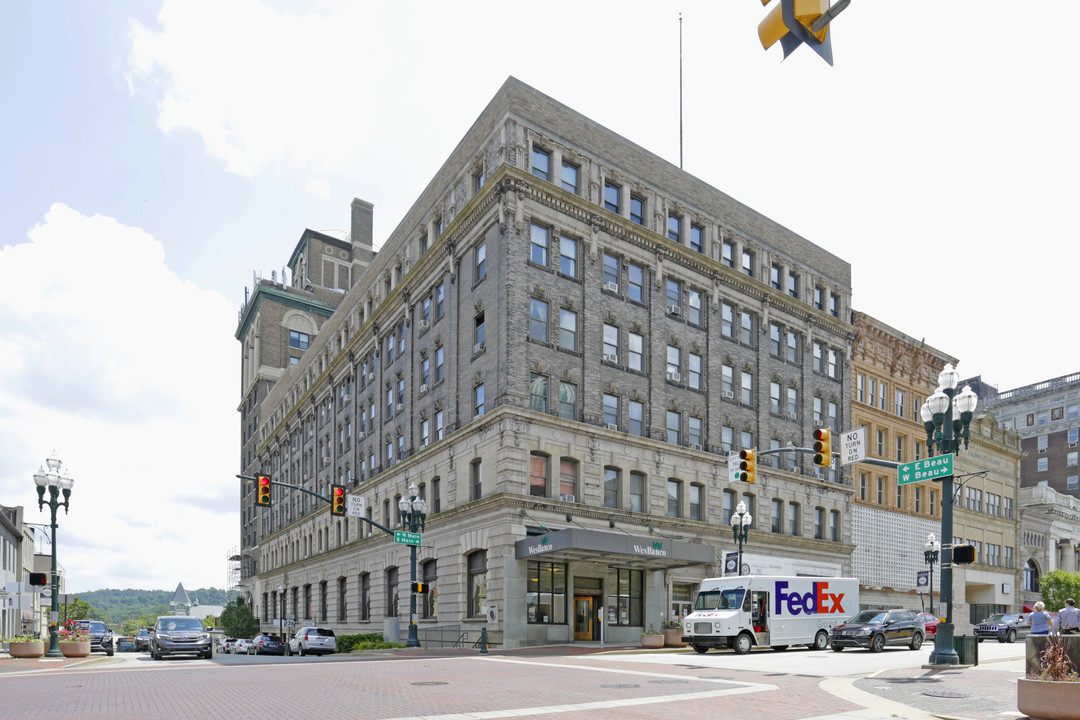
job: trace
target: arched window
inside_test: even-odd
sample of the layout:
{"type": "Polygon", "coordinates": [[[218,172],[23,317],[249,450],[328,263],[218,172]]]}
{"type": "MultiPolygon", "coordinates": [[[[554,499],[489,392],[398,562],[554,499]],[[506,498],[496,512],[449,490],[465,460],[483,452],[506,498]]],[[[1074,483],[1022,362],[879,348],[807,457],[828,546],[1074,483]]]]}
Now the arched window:
{"type": "Polygon", "coordinates": [[[477,617],[486,615],[487,577],[486,551],[475,551],[467,557],[468,584],[467,617],[477,617]]]}
{"type": "Polygon", "coordinates": [[[421,565],[420,577],[425,587],[426,592],[420,595],[422,603],[421,616],[426,619],[433,619],[437,617],[438,588],[437,581],[437,561],[433,559],[425,562],[421,565]]]}
{"type": "Polygon", "coordinates": [[[1033,559],[1029,559],[1026,564],[1023,571],[1023,589],[1027,591],[1036,592],[1040,592],[1039,581],[1039,572],[1038,567],[1033,559]]]}
{"type": "Polygon", "coordinates": [[[386,590],[386,606],[385,617],[398,617],[399,613],[398,608],[399,595],[398,580],[398,568],[392,567],[385,570],[386,590]]]}

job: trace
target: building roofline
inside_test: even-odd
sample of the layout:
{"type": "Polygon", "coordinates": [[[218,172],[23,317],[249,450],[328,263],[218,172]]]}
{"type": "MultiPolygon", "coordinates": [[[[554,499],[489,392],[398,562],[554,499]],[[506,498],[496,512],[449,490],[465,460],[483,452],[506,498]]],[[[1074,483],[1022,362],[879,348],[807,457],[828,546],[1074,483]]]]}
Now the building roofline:
{"type": "Polygon", "coordinates": [[[236,332],[234,336],[238,341],[242,341],[246,334],[264,296],[286,306],[327,317],[331,316],[336,308],[322,301],[300,297],[296,293],[286,289],[263,283],[258,283],[242,311],[236,332]]]}

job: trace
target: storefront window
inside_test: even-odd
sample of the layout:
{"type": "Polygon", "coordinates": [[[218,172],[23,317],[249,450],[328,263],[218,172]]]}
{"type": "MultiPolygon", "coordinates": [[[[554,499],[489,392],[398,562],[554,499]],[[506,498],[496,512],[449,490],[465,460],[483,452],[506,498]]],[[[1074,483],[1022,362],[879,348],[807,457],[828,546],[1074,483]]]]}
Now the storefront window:
{"type": "Polygon", "coordinates": [[[487,570],[486,563],[486,551],[477,551],[468,556],[468,591],[469,595],[468,616],[474,617],[486,615],[487,584],[486,579],[487,570]]]}
{"type": "Polygon", "coordinates": [[[438,588],[437,587],[437,560],[431,560],[424,563],[421,567],[421,579],[427,591],[420,595],[422,602],[422,617],[426,619],[432,619],[437,617],[438,588]]]}
{"type": "Polygon", "coordinates": [[[529,623],[546,624],[566,624],[566,586],[567,566],[563,564],[533,561],[528,562],[527,602],[529,623]]]}
{"type": "Polygon", "coordinates": [[[615,585],[616,593],[608,595],[608,625],[629,626],[642,626],[643,605],[642,601],[643,571],[638,570],[616,569],[615,585]]]}
{"type": "Polygon", "coordinates": [[[398,571],[396,567],[386,569],[385,573],[386,585],[386,617],[398,617],[399,611],[398,571]]]}

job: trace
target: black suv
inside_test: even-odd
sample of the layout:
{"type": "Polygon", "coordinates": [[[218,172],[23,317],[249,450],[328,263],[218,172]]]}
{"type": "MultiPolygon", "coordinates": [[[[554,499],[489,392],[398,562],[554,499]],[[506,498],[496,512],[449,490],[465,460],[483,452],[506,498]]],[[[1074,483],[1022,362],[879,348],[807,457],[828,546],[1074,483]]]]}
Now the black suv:
{"type": "Polygon", "coordinates": [[[1030,619],[1025,614],[993,614],[974,627],[974,631],[980,643],[986,638],[995,638],[1001,643],[1012,643],[1018,638],[1026,638],[1030,633],[1030,619]]]}
{"type": "Polygon", "coordinates": [[[859,647],[866,648],[873,652],[881,652],[886,645],[905,645],[915,651],[921,647],[926,632],[923,623],[918,620],[915,612],[903,609],[879,610],[862,610],[843,623],[834,627],[830,636],[830,645],[834,652],[840,652],[846,647],[859,647]]]}
{"type": "Polygon", "coordinates": [[[135,651],[145,651],[149,649],[149,641],[150,631],[146,628],[140,628],[135,637],[134,647],[135,651]]]}
{"type": "Polygon", "coordinates": [[[114,644],[112,632],[107,627],[104,622],[96,620],[79,620],[75,622],[78,628],[90,634],[91,652],[104,652],[110,657],[114,655],[114,644]]]}

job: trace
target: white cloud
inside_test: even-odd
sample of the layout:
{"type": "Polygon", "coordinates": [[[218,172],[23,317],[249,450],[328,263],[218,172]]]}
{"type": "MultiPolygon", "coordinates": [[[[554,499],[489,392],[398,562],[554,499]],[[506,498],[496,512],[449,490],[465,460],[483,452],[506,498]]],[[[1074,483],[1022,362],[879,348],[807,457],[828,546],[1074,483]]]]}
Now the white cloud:
{"type": "Polygon", "coordinates": [[[68,573],[70,590],[96,589],[106,582],[148,588],[171,588],[180,580],[190,587],[225,585],[225,555],[235,544],[236,450],[234,313],[226,299],[181,280],[167,267],[162,246],[145,232],[100,215],[90,217],[56,203],[23,242],[0,249],[4,280],[0,285],[0,406],[0,448],[6,459],[0,467],[0,496],[5,504],[24,504],[28,521],[48,523],[48,510],[37,512],[32,475],[54,447],[75,479],[70,510],[59,518],[58,556],[68,573]],[[116,575],[109,568],[138,568],[137,572],[116,575]]]}

